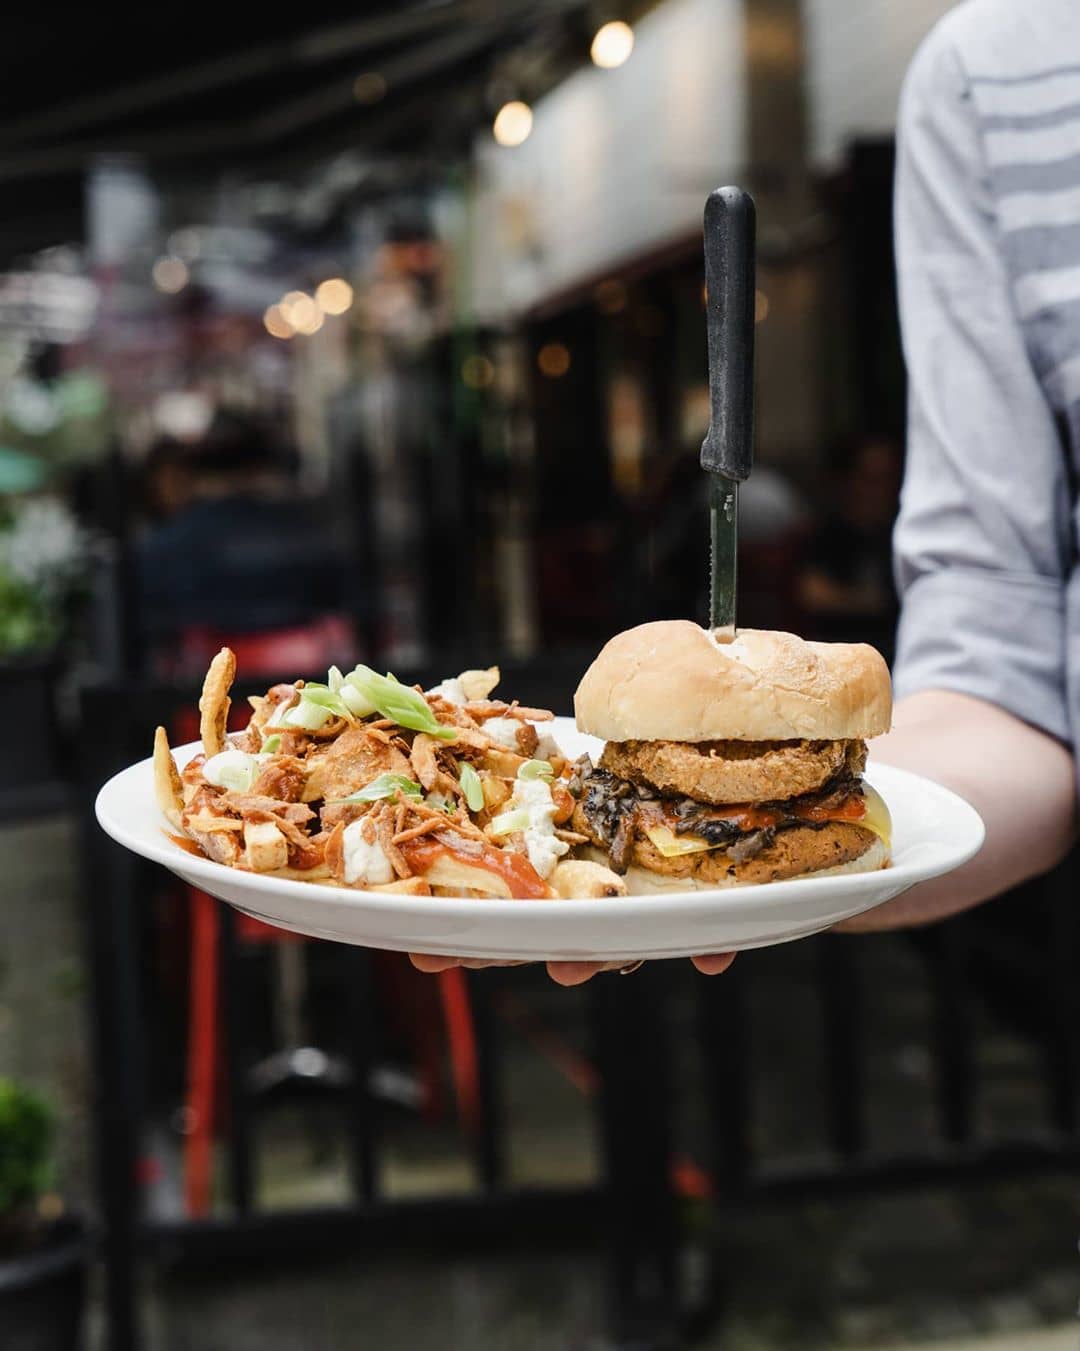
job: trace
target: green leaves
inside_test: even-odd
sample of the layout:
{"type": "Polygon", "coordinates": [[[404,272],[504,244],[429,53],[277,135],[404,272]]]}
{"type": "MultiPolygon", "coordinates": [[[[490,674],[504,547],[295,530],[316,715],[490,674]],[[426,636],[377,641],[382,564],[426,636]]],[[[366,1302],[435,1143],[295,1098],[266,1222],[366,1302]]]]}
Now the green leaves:
{"type": "MultiPolygon", "coordinates": [[[[353,721],[354,715],[340,696],[325,685],[313,682],[305,685],[300,691],[300,701],[281,717],[279,724],[316,732],[335,716],[353,721]]],[[[278,725],[278,719],[272,718],[268,726],[278,725]]]]}
{"type": "Polygon", "coordinates": [[[403,685],[391,676],[381,676],[366,666],[358,665],[344,680],[340,697],[348,702],[348,690],[355,691],[365,706],[370,705],[370,711],[379,713],[402,727],[443,739],[454,739],[454,729],[439,723],[423,695],[417,691],[403,685]]]}
{"type": "Polygon", "coordinates": [[[501,836],[528,829],[531,822],[530,812],[526,809],[511,810],[496,817],[491,821],[489,829],[494,836],[501,836]]]}
{"type": "Polygon", "coordinates": [[[372,802],[394,798],[399,791],[405,796],[420,801],[423,796],[423,790],[419,784],[403,775],[383,773],[361,790],[345,798],[336,800],[334,805],[345,803],[357,803],[372,802]]]}
{"type": "Polygon", "coordinates": [[[18,1208],[33,1202],[49,1183],[49,1161],[53,1132],[53,1119],[51,1111],[41,1099],[8,1079],[0,1079],[0,1224],[18,1208]]]}
{"type": "Polygon", "coordinates": [[[283,716],[282,724],[307,731],[317,731],[334,716],[331,711],[308,699],[301,697],[300,701],[283,716]]]}
{"type": "Polygon", "coordinates": [[[301,691],[301,698],[328,710],[335,716],[348,717],[349,713],[339,694],[333,691],[326,686],[316,683],[307,683],[301,691]]]}
{"type": "Polygon", "coordinates": [[[551,764],[545,760],[533,759],[526,762],[519,767],[517,773],[517,778],[524,781],[543,779],[550,782],[553,776],[553,770],[551,764]]]}
{"type": "Polygon", "coordinates": [[[461,762],[459,778],[468,808],[475,813],[481,811],[485,805],[485,800],[482,785],[479,777],[472,765],[467,762],[461,762]]]}

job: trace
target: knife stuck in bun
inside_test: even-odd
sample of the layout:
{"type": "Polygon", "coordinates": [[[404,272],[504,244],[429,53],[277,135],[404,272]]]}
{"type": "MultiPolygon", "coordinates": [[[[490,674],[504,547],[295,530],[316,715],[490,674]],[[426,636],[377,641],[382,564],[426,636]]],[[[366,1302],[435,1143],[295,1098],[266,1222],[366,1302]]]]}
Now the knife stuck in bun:
{"type": "Polygon", "coordinates": [[[863,778],[868,739],[889,730],[892,690],[886,661],[869,645],[808,642],[788,633],[743,629],[727,644],[689,621],[660,621],[627,630],[609,641],[584,675],[574,698],[578,729],[607,742],[596,764],[586,755],[575,765],[569,788],[576,799],[572,823],[629,883],[632,891],[691,886],[719,887],[839,873],[867,872],[889,866],[891,822],[883,800],[863,778]]]}

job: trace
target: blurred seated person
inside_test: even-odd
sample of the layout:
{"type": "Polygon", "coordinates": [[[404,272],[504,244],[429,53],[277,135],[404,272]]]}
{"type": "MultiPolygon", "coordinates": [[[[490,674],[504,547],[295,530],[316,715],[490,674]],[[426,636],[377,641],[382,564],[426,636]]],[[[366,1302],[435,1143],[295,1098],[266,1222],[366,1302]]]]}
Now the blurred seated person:
{"type": "Polygon", "coordinates": [[[150,665],[161,676],[185,677],[200,673],[223,642],[235,647],[245,673],[314,672],[353,653],[345,594],[346,568],[317,503],[302,495],[287,454],[253,418],[235,411],[220,410],[199,442],[181,448],[156,446],[147,464],[154,472],[152,522],[136,548],[136,568],[140,623],[150,665]],[[162,500],[160,472],[165,467],[169,491],[162,500]]]}
{"type": "Polygon", "coordinates": [[[141,508],[144,521],[152,526],[165,521],[189,505],[192,488],[192,471],[190,449],[184,442],[171,435],[162,435],[155,440],[142,463],[140,472],[141,508]]]}
{"type": "Polygon", "coordinates": [[[808,637],[825,641],[867,641],[891,657],[898,607],[891,565],[891,533],[898,506],[901,465],[897,446],[885,437],[867,437],[842,448],[835,460],[830,476],[829,510],[808,540],[805,565],[798,589],[808,637]]]}

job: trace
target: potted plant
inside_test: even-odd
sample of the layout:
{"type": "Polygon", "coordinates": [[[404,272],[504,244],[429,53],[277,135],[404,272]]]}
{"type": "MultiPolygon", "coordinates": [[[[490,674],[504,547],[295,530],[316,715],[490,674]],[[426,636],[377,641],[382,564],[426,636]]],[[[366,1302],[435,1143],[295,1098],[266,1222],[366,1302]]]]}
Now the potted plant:
{"type": "Polygon", "coordinates": [[[48,1194],[53,1128],[52,1114],[41,1099],[8,1079],[0,1079],[0,1343],[6,1351],[76,1351],[80,1346],[87,1259],[86,1243],[80,1222],[56,1214],[58,1199],[48,1194]]]}
{"type": "Polygon", "coordinates": [[[82,588],[86,559],[85,539],[76,521],[60,500],[46,495],[14,499],[0,507],[0,675],[11,708],[19,710],[16,717],[8,719],[9,742],[5,744],[6,780],[26,787],[62,778],[55,685],[61,668],[61,652],[70,630],[74,603],[82,588]]]}

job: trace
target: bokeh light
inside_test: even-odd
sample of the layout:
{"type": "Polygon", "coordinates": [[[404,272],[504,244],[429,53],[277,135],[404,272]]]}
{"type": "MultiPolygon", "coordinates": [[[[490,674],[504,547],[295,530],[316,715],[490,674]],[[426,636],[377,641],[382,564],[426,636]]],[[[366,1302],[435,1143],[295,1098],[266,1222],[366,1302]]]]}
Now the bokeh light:
{"type": "Polygon", "coordinates": [[[180,258],[166,255],[157,259],[152,268],[152,278],[155,288],[166,294],[178,294],[188,283],[190,274],[186,263],[180,258]]]}
{"type": "Polygon", "coordinates": [[[537,358],[537,365],[542,374],[550,378],[559,378],[566,374],[570,368],[571,362],[571,355],[568,348],[560,342],[545,343],[540,349],[537,358]]]}
{"type": "Polygon", "coordinates": [[[378,72],[371,71],[363,73],[356,77],[353,86],[353,94],[355,101],[363,105],[371,105],[378,102],[385,97],[388,87],[386,79],[378,72]]]}
{"type": "Polygon", "coordinates": [[[493,126],[493,135],[498,144],[505,147],[515,147],[521,145],[531,133],[533,122],[533,114],[529,105],[519,100],[513,100],[504,104],[496,115],[493,126]]]}
{"type": "Polygon", "coordinates": [[[480,354],[472,353],[464,359],[461,369],[461,377],[464,384],[468,387],[474,389],[488,388],[493,382],[495,373],[493,362],[488,358],[480,354]]]}
{"type": "Polygon", "coordinates": [[[346,312],[353,303],[354,293],[350,284],[342,278],[328,278],[319,284],[315,292],[315,302],[324,314],[333,315],[340,315],[346,312]]]}
{"type": "Polygon", "coordinates": [[[290,321],[297,333],[307,336],[313,335],[321,329],[325,321],[325,317],[313,301],[311,310],[304,309],[298,319],[294,314],[290,321]]]}
{"type": "Polygon", "coordinates": [[[316,332],[322,321],[322,314],[313,297],[302,291],[292,291],[285,294],[279,303],[281,312],[286,320],[297,333],[316,332]]]}
{"type": "Polygon", "coordinates": [[[634,34],[630,25],[620,20],[604,23],[595,34],[590,49],[590,56],[596,66],[606,69],[614,69],[624,64],[631,55],[634,45],[634,34]]]}
{"type": "Polygon", "coordinates": [[[608,279],[597,283],[594,289],[593,296],[596,306],[604,314],[617,314],[626,308],[628,297],[626,284],[619,279],[608,279]]]}
{"type": "Polygon", "coordinates": [[[264,314],[263,319],[264,326],[269,334],[275,338],[286,339],[291,338],[295,330],[290,322],[286,317],[280,305],[276,304],[268,307],[264,314]]]}

